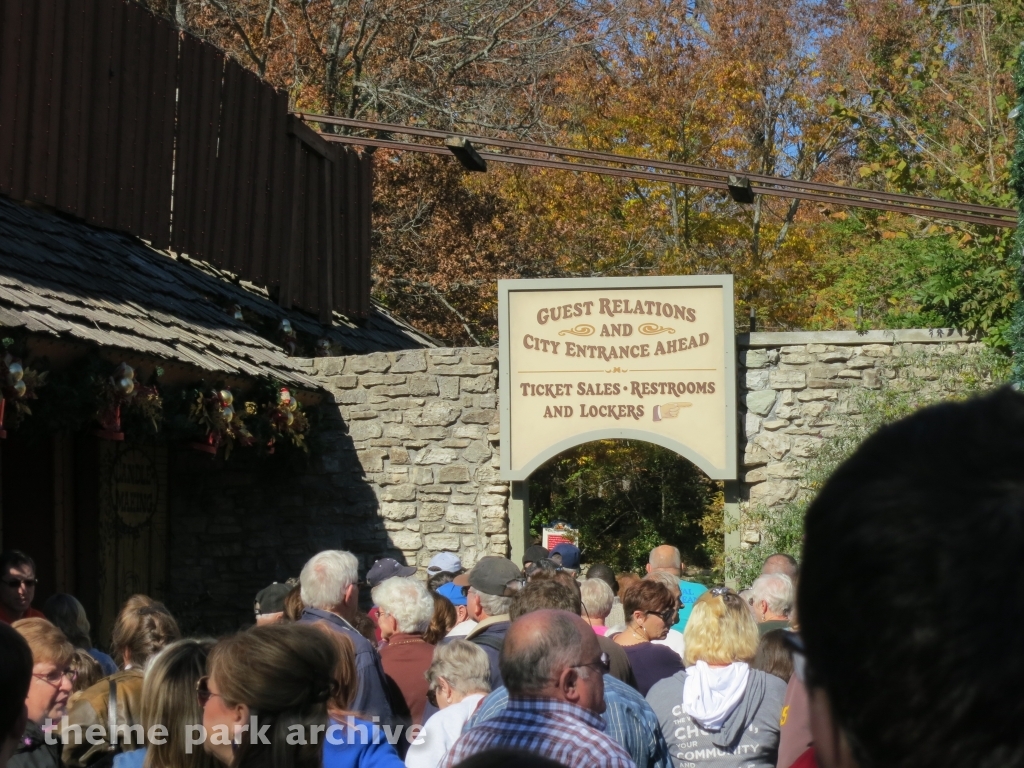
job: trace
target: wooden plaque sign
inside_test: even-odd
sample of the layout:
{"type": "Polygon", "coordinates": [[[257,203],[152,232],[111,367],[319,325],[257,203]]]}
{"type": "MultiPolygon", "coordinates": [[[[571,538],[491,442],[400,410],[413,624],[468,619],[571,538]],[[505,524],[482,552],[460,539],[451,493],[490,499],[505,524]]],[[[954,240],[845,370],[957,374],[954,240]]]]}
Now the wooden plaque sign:
{"type": "Polygon", "coordinates": [[[736,479],[735,342],[732,275],[716,276],[526,280],[499,281],[501,436],[501,475],[506,480],[524,480],[543,463],[568,448],[594,440],[612,438],[645,440],[668,448],[690,460],[713,479],[736,479]]]}

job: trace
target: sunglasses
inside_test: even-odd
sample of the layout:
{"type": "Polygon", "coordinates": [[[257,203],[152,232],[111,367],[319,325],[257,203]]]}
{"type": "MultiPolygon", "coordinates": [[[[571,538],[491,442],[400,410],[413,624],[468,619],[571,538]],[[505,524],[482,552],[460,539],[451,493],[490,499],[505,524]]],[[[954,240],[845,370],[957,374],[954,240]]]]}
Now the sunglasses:
{"type": "Polygon", "coordinates": [[[722,586],[724,587],[715,587],[708,590],[709,594],[714,597],[721,597],[726,602],[733,600],[741,602],[745,602],[734,589],[722,586]]]}
{"type": "Polygon", "coordinates": [[[514,596],[526,586],[528,580],[524,577],[517,577],[506,582],[504,589],[503,596],[508,597],[514,596]]]}
{"type": "MultiPolygon", "coordinates": [[[[437,700],[437,696],[438,686],[434,685],[429,688],[427,694],[427,699],[430,704],[434,707],[438,707],[437,700]]],[[[443,678],[438,678],[439,683],[443,678]]]]}
{"type": "Polygon", "coordinates": [[[210,690],[208,684],[209,676],[203,676],[197,681],[196,686],[197,698],[200,708],[205,708],[211,697],[220,695],[210,690]]]}
{"type": "Polygon", "coordinates": [[[670,627],[678,621],[678,609],[673,607],[674,608],[669,608],[661,612],[649,611],[646,614],[657,616],[662,620],[665,625],[670,627]]]}
{"type": "Polygon", "coordinates": [[[28,579],[11,578],[2,580],[6,586],[12,589],[18,589],[23,585],[30,588],[37,586],[38,580],[34,578],[28,579]]]}

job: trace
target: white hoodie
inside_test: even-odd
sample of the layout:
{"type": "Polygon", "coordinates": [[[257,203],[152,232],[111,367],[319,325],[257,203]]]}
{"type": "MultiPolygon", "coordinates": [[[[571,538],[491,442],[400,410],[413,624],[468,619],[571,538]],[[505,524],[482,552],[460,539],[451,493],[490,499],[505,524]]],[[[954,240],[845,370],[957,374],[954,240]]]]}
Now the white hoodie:
{"type": "Polygon", "coordinates": [[[735,662],[725,667],[710,667],[705,661],[697,661],[695,665],[686,669],[686,677],[683,689],[683,711],[707,731],[719,731],[742,699],[746,690],[749,676],[749,666],[743,662],[735,662]]]}

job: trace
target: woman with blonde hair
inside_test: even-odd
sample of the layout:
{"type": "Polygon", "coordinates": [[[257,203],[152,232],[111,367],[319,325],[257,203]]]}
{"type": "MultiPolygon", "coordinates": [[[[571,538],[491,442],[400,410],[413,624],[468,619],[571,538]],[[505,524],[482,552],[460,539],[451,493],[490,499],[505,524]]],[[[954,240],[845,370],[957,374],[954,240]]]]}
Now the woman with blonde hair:
{"type": "Polygon", "coordinates": [[[184,639],[171,644],[161,651],[151,662],[146,671],[142,690],[141,721],[146,733],[151,734],[155,726],[163,726],[166,735],[157,741],[149,742],[145,748],[115,755],[113,768],[214,768],[217,762],[202,749],[186,749],[189,728],[201,724],[203,716],[196,694],[197,683],[206,674],[207,660],[215,642],[211,639],[184,639]]]}
{"type": "Polygon", "coordinates": [[[12,627],[27,643],[32,655],[32,675],[25,703],[28,721],[25,731],[8,763],[9,768],[61,768],[59,747],[46,742],[43,727],[48,717],[61,715],[68,702],[74,682],[74,673],[70,666],[74,655],[74,648],[56,626],[41,618],[29,618],[14,622],[12,627]]]}
{"type": "Polygon", "coordinates": [[[695,603],[684,632],[686,669],[652,686],[647,698],[657,716],[675,766],[713,766],[717,768],[774,768],[777,760],[780,717],[787,685],[778,678],[749,666],[756,653],[759,639],[757,626],[746,602],[732,589],[716,587],[701,595],[695,603]]]}

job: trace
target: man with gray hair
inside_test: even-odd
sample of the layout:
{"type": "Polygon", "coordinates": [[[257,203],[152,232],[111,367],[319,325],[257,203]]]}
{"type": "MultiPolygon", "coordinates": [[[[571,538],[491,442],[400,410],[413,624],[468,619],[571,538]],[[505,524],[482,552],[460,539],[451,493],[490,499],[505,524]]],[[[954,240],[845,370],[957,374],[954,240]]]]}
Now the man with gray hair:
{"type": "Polygon", "coordinates": [[[462,574],[452,582],[463,588],[466,595],[469,618],[478,623],[465,638],[483,648],[489,657],[491,668],[491,686],[494,690],[503,684],[499,663],[499,655],[510,621],[508,613],[513,593],[507,584],[520,577],[520,570],[509,559],[498,556],[485,556],[467,573],[462,574]]]}
{"type": "Polygon", "coordinates": [[[604,732],[605,724],[600,715],[605,711],[603,674],[608,669],[608,657],[600,651],[596,635],[581,618],[567,611],[543,609],[520,616],[508,630],[500,657],[501,672],[509,693],[508,705],[503,713],[463,733],[443,763],[449,768],[476,754],[492,749],[520,749],[557,762],[569,768],[634,768],[634,763],[627,752],[604,732]]]}
{"type": "Polygon", "coordinates": [[[790,617],[795,601],[795,592],[792,580],[786,574],[777,573],[759,576],[751,587],[751,604],[758,627],[761,636],[775,629],[788,629],[790,625],[790,617]]]}
{"type": "Polygon", "coordinates": [[[312,557],[303,568],[300,575],[301,598],[305,608],[300,619],[302,623],[321,622],[334,631],[347,635],[355,646],[358,688],[350,709],[369,717],[378,716],[384,723],[393,720],[393,709],[387,693],[388,688],[380,657],[376,650],[350,623],[358,611],[358,560],[352,553],[338,550],[326,550],[312,557]]]}

